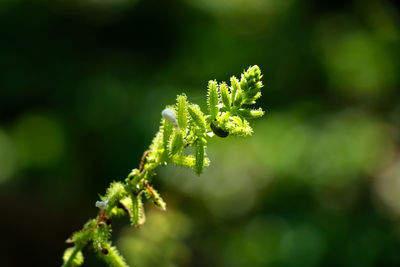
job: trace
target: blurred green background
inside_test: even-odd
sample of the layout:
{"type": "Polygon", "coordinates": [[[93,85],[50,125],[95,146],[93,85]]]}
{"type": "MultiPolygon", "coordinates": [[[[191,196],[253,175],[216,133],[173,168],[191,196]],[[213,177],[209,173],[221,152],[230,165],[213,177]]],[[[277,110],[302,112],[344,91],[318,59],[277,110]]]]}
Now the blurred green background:
{"type": "MultiPolygon", "coordinates": [[[[167,1],[123,0],[69,0],[59,1],[2,0],[0,7],[0,266],[60,266],[63,250],[70,245],[63,242],[89,218],[96,215],[95,202],[112,180],[122,180],[139,162],[157,129],[163,107],[174,103],[177,93],[186,92],[190,100],[204,106],[208,79],[227,80],[255,63],[263,70],[265,87],[259,105],[267,111],[265,118],[255,121],[253,137],[212,140],[209,144],[210,166],[200,178],[188,170],[172,167],[161,169],[155,183],[168,203],[168,211],[164,213],[147,205],[147,224],[139,230],[127,227],[128,219],[115,221],[114,241],[131,265],[140,267],[165,266],[400,266],[400,160],[399,150],[400,100],[400,18],[398,1],[358,0],[349,1],[285,0],[171,0],[167,1]]],[[[104,266],[89,247],[85,252],[85,266],[104,266]]]]}

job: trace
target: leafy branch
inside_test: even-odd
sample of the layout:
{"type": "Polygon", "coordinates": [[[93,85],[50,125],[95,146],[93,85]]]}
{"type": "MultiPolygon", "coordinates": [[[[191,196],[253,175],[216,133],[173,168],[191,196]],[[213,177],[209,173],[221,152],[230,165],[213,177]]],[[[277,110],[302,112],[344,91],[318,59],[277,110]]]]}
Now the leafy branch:
{"type": "Polygon", "coordinates": [[[230,86],[223,82],[219,84],[214,80],[208,82],[208,97],[207,101],[209,114],[205,115],[198,105],[189,102],[184,94],[178,95],[176,105],[168,106],[162,112],[160,128],[148,150],[144,152],[139,168],[131,171],[124,182],[112,182],[106,192],[96,204],[99,209],[97,217],[88,221],[80,231],[76,232],[66,241],[75,245],[66,250],[63,257],[63,267],[80,266],[84,261],[82,250],[85,246],[91,243],[97,253],[109,266],[118,267],[128,266],[116,247],[112,245],[110,240],[112,231],[111,219],[116,217],[129,216],[131,225],[139,227],[146,222],[143,201],[150,200],[162,210],[166,210],[166,204],[158,192],[151,185],[152,179],[156,174],[155,169],[160,165],[165,166],[172,163],[176,165],[191,168],[199,175],[210,162],[206,153],[206,145],[209,139],[215,136],[224,138],[228,136],[244,136],[249,135],[253,132],[247,119],[260,118],[265,112],[261,109],[252,109],[251,107],[261,95],[262,84],[261,80],[262,76],[258,66],[252,66],[242,73],[240,80],[233,76],[230,81],[230,86]],[[187,152],[187,147],[193,147],[195,152],[191,155],[187,152]]]}

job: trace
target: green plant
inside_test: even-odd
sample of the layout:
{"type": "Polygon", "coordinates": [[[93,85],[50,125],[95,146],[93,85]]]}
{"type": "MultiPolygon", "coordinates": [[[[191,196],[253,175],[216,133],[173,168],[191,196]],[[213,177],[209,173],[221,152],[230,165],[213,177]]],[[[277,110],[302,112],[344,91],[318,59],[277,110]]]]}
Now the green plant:
{"type": "Polygon", "coordinates": [[[124,259],[110,241],[112,228],[111,223],[111,218],[129,215],[131,224],[138,227],[145,222],[145,215],[142,201],[149,199],[162,210],[166,210],[166,204],[156,190],[151,186],[151,182],[156,173],[155,168],[161,165],[165,166],[171,163],[180,166],[191,168],[200,176],[204,167],[209,166],[209,160],[206,156],[206,141],[214,136],[225,137],[229,135],[236,136],[243,136],[250,135],[252,131],[247,119],[258,118],[264,115],[263,109],[251,109],[251,107],[261,95],[262,84],[261,80],[262,76],[258,66],[252,66],[242,73],[240,80],[233,76],[230,81],[230,87],[225,83],[218,84],[215,80],[208,83],[208,115],[203,114],[198,105],[189,102],[184,94],[177,96],[177,103],[173,106],[168,106],[163,110],[160,128],[148,150],[144,152],[139,168],[132,170],[124,182],[112,182],[101,200],[96,202],[99,212],[97,217],[88,221],[80,231],[74,233],[66,242],[74,243],[73,247],[67,249],[64,254],[64,266],[80,266],[83,262],[82,249],[91,242],[96,252],[108,265],[117,267],[122,266],[127,266],[124,259]],[[193,155],[187,154],[186,148],[191,146],[195,149],[193,155]]]}

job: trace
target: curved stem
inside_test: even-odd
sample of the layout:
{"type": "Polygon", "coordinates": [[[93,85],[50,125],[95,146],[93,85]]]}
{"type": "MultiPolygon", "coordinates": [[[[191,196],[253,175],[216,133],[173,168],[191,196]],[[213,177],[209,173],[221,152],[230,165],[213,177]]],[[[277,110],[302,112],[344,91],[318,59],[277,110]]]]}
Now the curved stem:
{"type": "Polygon", "coordinates": [[[233,77],[230,88],[224,83],[218,85],[216,81],[209,82],[208,105],[210,115],[205,115],[198,105],[189,102],[184,94],[177,96],[177,105],[167,107],[162,113],[163,117],[159,131],[154,138],[149,149],[144,152],[138,169],[132,170],[124,182],[112,182],[104,195],[96,205],[100,210],[98,216],[85,225],[83,230],[74,234],[72,239],[75,244],[74,248],[68,249],[65,254],[66,260],[62,267],[68,267],[80,264],[74,261],[84,247],[92,240],[93,246],[103,260],[111,266],[120,267],[128,267],[125,261],[116,248],[110,244],[111,232],[111,217],[122,214],[130,216],[132,224],[138,227],[144,223],[144,214],[142,197],[148,198],[165,211],[165,203],[155,189],[149,183],[156,174],[154,170],[159,166],[165,166],[171,163],[180,166],[192,168],[198,176],[209,163],[206,153],[207,140],[213,136],[212,131],[218,136],[223,137],[230,135],[244,136],[251,134],[252,130],[246,119],[260,117],[265,113],[261,110],[252,110],[246,107],[242,107],[242,104],[253,104],[261,95],[261,71],[257,66],[253,66],[243,73],[240,81],[233,77]],[[184,150],[187,146],[192,146],[194,150],[194,155],[187,155],[184,150]],[[130,205],[125,202],[130,197],[130,205]],[[215,123],[214,127],[210,123],[215,123]]]}

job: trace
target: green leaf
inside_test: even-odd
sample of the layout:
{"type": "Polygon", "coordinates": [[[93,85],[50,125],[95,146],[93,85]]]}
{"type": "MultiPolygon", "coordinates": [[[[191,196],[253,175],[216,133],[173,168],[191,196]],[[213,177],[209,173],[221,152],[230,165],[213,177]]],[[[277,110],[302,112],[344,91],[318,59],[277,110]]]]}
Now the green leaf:
{"type": "Polygon", "coordinates": [[[244,99],[244,95],[243,90],[239,88],[236,93],[235,99],[233,104],[237,107],[241,107],[241,106],[243,103],[244,99]]]}
{"type": "Polygon", "coordinates": [[[168,155],[168,143],[171,135],[173,131],[173,125],[169,122],[164,119],[162,121],[163,140],[163,145],[165,153],[168,155]]]}
{"type": "Polygon", "coordinates": [[[104,201],[108,200],[108,206],[107,210],[111,210],[108,208],[111,207],[117,202],[123,198],[128,194],[126,193],[124,185],[120,182],[114,182],[116,181],[112,182],[106,192],[106,195],[101,199],[104,201]]]}
{"type": "Polygon", "coordinates": [[[70,247],[72,248],[67,248],[64,253],[63,256],[64,265],[68,264],[68,266],[79,266],[83,264],[84,260],[83,254],[82,254],[81,250],[77,250],[76,247],[70,247]],[[69,258],[72,257],[72,259],[69,258]],[[69,260],[69,264],[68,262],[69,260]]]}
{"type": "Polygon", "coordinates": [[[169,144],[169,152],[171,156],[182,152],[184,147],[184,138],[181,130],[175,130],[170,139],[169,144]]]}
{"type": "Polygon", "coordinates": [[[197,127],[204,133],[206,128],[205,117],[199,106],[195,104],[190,104],[188,107],[189,114],[192,120],[197,127]]]}
{"type": "Polygon", "coordinates": [[[184,155],[174,155],[171,160],[172,162],[173,163],[178,166],[185,167],[193,168],[195,164],[195,160],[194,156],[188,155],[190,156],[184,155]]]}
{"type": "Polygon", "coordinates": [[[185,134],[188,123],[188,118],[187,103],[187,99],[186,95],[182,94],[177,97],[177,118],[178,124],[181,130],[182,130],[185,134]]]}
{"type": "Polygon", "coordinates": [[[240,83],[241,89],[243,90],[244,94],[244,104],[254,104],[257,99],[261,96],[261,89],[263,86],[261,79],[262,77],[260,68],[256,65],[253,66],[248,68],[248,70],[243,73],[242,72],[240,83]]]}
{"type": "MultiPolygon", "coordinates": [[[[149,149],[150,151],[149,158],[151,158],[157,161],[161,151],[164,147],[163,146],[164,134],[163,129],[163,125],[161,125],[159,131],[153,139],[149,149]]],[[[163,124],[163,119],[162,122],[163,124]]]]}
{"type": "Polygon", "coordinates": [[[196,140],[195,145],[195,167],[194,169],[196,174],[200,175],[202,172],[205,165],[205,142],[201,139],[200,138],[196,140]]]}
{"type": "Polygon", "coordinates": [[[102,248],[108,241],[111,237],[111,226],[109,225],[100,225],[94,229],[93,232],[93,246],[95,250],[98,250],[102,248]]]}
{"type": "Polygon", "coordinates": [[[260,108],[258,109],[239,109],[238,112],[239,115],[246,118],[259,118],[263,116],[264,115],[264,111],[260,108]]]}
{"type": "Polygon", "coordinates": [[[230,80],[231,82],[231,102],[235,105],[236,102],[235,102],[237,95],[238,92],[240,91],[241,94],[241,90],[240,86],[239,81],[235,76],[232,76],[230,80]]]}
{"type": "Polygon", "coordinates": [[[86,245],[89,240],[92,239],[92,228],[96,225],[97,221],[98,220],[92,219],[87,222],[82,230],[78,231],[73,233],[72,237],[72,241],[74,242],[76,246],[82,247],[86,245]]]}
{"type": "Polygon", "coordinates": [[[230,120],[225,124],[226,129],[228,130],[231,135],[238,136],[242,136],[251,135],[253,131],[248,122],[244,119],[242,119],[238,116],[232,116],[228,119],[230,120]]]}
{"type": "Polygon", "coordinates": [[[146,219],[145,216],[143,204],[141,195],[133,195],[133,193],[131,199],[132,199],[131,224],[132,225],[136,225],[134,226],[138,227],[144,224],[146,219]]]}
{"type": "Polygon", "coordinates": [[[222,102],[224,106],[227,110],[230,110],[231,108],[231,98],[228,87],[225,82],[220,85],[220,90],[222,102]]]}
{"type": "Polygon", "coordinates": [[[116,247],[113,246],[112,247],[110,242],[107,242],[104,246],[103,250],[104,252],[99,254],[102,259],[106,262],[108,266],[113,267],[129,267],[124,258],[121,256],[116,247]]]}
{"type": "Polygon", "coordinates": [[[213,119],[218,115],[219,109],[218,104],[219,106],[218,87],[217,83],[214,79],[214,81],[209,81],[208,88],[208,93],[207,102],[210,115],[211,119],[213,119]]]}

